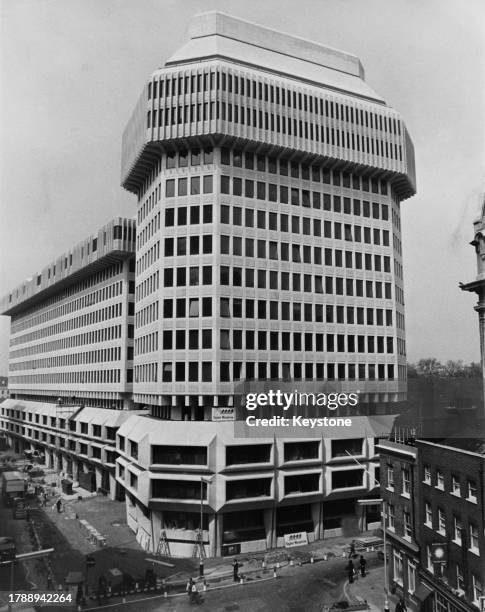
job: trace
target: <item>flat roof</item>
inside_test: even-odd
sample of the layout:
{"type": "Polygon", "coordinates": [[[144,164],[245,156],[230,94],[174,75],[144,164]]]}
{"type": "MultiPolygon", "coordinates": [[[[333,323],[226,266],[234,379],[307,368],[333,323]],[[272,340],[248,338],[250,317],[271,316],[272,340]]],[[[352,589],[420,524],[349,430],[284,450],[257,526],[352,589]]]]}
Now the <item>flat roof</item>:
{"type": "Polygon", "coordinates": [[[0,300],[0,314],[12,316],[18,314],[43,300],[48,298],[65,288],[115,263],[134,255],[135,251],[136,224],[135,220],[121,217],[116,217],[97,231],[52,261],[47,265],[27,279],[0,300]],[[121,226],[121,238],[115,238],[115,226],[121,226]]]}

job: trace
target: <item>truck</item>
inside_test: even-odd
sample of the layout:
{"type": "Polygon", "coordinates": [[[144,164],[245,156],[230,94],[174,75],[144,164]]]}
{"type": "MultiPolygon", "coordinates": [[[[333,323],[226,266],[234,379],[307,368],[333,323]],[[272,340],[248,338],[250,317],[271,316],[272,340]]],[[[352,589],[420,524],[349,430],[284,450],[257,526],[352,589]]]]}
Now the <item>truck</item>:
{"type": "Polygon", "coordinates": [[[17,471],[5,471],[2,475],[2,494],[5,505],[12,506],[14,498],[23,498],[25,494],[25,481],[22,474],[17,471]]]}

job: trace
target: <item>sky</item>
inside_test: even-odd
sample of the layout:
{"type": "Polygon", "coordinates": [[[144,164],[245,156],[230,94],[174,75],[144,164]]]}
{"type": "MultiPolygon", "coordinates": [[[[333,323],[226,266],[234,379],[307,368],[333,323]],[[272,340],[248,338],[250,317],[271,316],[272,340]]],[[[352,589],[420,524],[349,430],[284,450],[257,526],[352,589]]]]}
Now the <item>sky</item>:
{"type": "MultiPolygon", "coordinates": [[[[460,291],[458,283],[473,280],[476,273],[475,253],[470,245],[484,187],[484,148],[485,4],[479,0],[261,0],[0,0],[0,297],[116,215],[135,215],[136,198],[119,187],[121,134],[149,75],[186,41],[190,17],[202,11],[216,9],[357,55],[362,60],[369,85],[403,116],[416,147],[417,195],[402,204],[402,216],[408,361],[414,362],[425,357],[479,361],[479,346],[476,295],[460,291]]],[[[0,316],[0,375],[7,373],[9,318],[0,316]]]]}

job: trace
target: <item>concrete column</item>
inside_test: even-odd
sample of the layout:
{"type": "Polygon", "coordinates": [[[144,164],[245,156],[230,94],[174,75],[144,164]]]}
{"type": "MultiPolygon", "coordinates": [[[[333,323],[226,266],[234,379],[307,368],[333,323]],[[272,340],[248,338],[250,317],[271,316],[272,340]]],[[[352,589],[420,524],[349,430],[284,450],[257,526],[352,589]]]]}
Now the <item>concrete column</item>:
{"type": "Polygon", "coordinates": [[[58,473],[60,470],[60,453],[59,453],[56,451],[54,451],[53,456],[53,467],[58,473]]]}
{"type": "Polygon", "coordinates": [[[223,515],[217,514],[215,513],[209,516],[209,555],[212,557],[218,557],[222,555],[222,542],[223,520],[223,515]]]}
{"type": "Polygon", "coordinates": [[[61,472],[62,470],[65,474],[67,471],[67,459],[65,455],[63,455],[61,461],[61,472]]]}
{"type": "Polygon", "coordinates": [[[323,523],[323,502],[316,502],[311,504],[311,508],[312,518],[314,526],[314,534],[315,540],[319,540],[323,539],[324,532],[323,523]]]}
{"type": "Polygon", "coordinates": [[[264,523],[266,534],[266,547],[271,548],[276,547],[277,543],[276,530],[276,509],[273,507],[264,510],[264,523]]]}
{"type": "Polygon", "coordinates": [[[102,487],[102,468],[100,468],[96,466],[95,468],[95,472],[96,490],[97,490],[102,487]]]}
{"type": "Polygon", "coordinates": [[[72,461],[72,472],[73,480],[76,481],[78,480],[79,466],[78,460],[74,459],[72,461]]]}
{"type": "Polygon", "coordinates": [[[117,483],[114,475],[115,474],[110,472],[109,477],[109,497],[112,501],[116,499],[116,487],[117,483]]]}

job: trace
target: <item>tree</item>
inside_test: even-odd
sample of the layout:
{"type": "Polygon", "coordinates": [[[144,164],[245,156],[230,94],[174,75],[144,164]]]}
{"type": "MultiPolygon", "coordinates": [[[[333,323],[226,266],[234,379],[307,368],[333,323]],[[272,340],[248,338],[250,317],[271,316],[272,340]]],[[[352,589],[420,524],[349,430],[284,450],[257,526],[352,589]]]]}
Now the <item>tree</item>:
{"type": "Polygon", "coordinates": [[[416,365],[416,369],[419,376],[439,376],[443,371],[443,367],[440,361],[435,358],[423,358],[425,359],[420,359],[416,365]]]}

